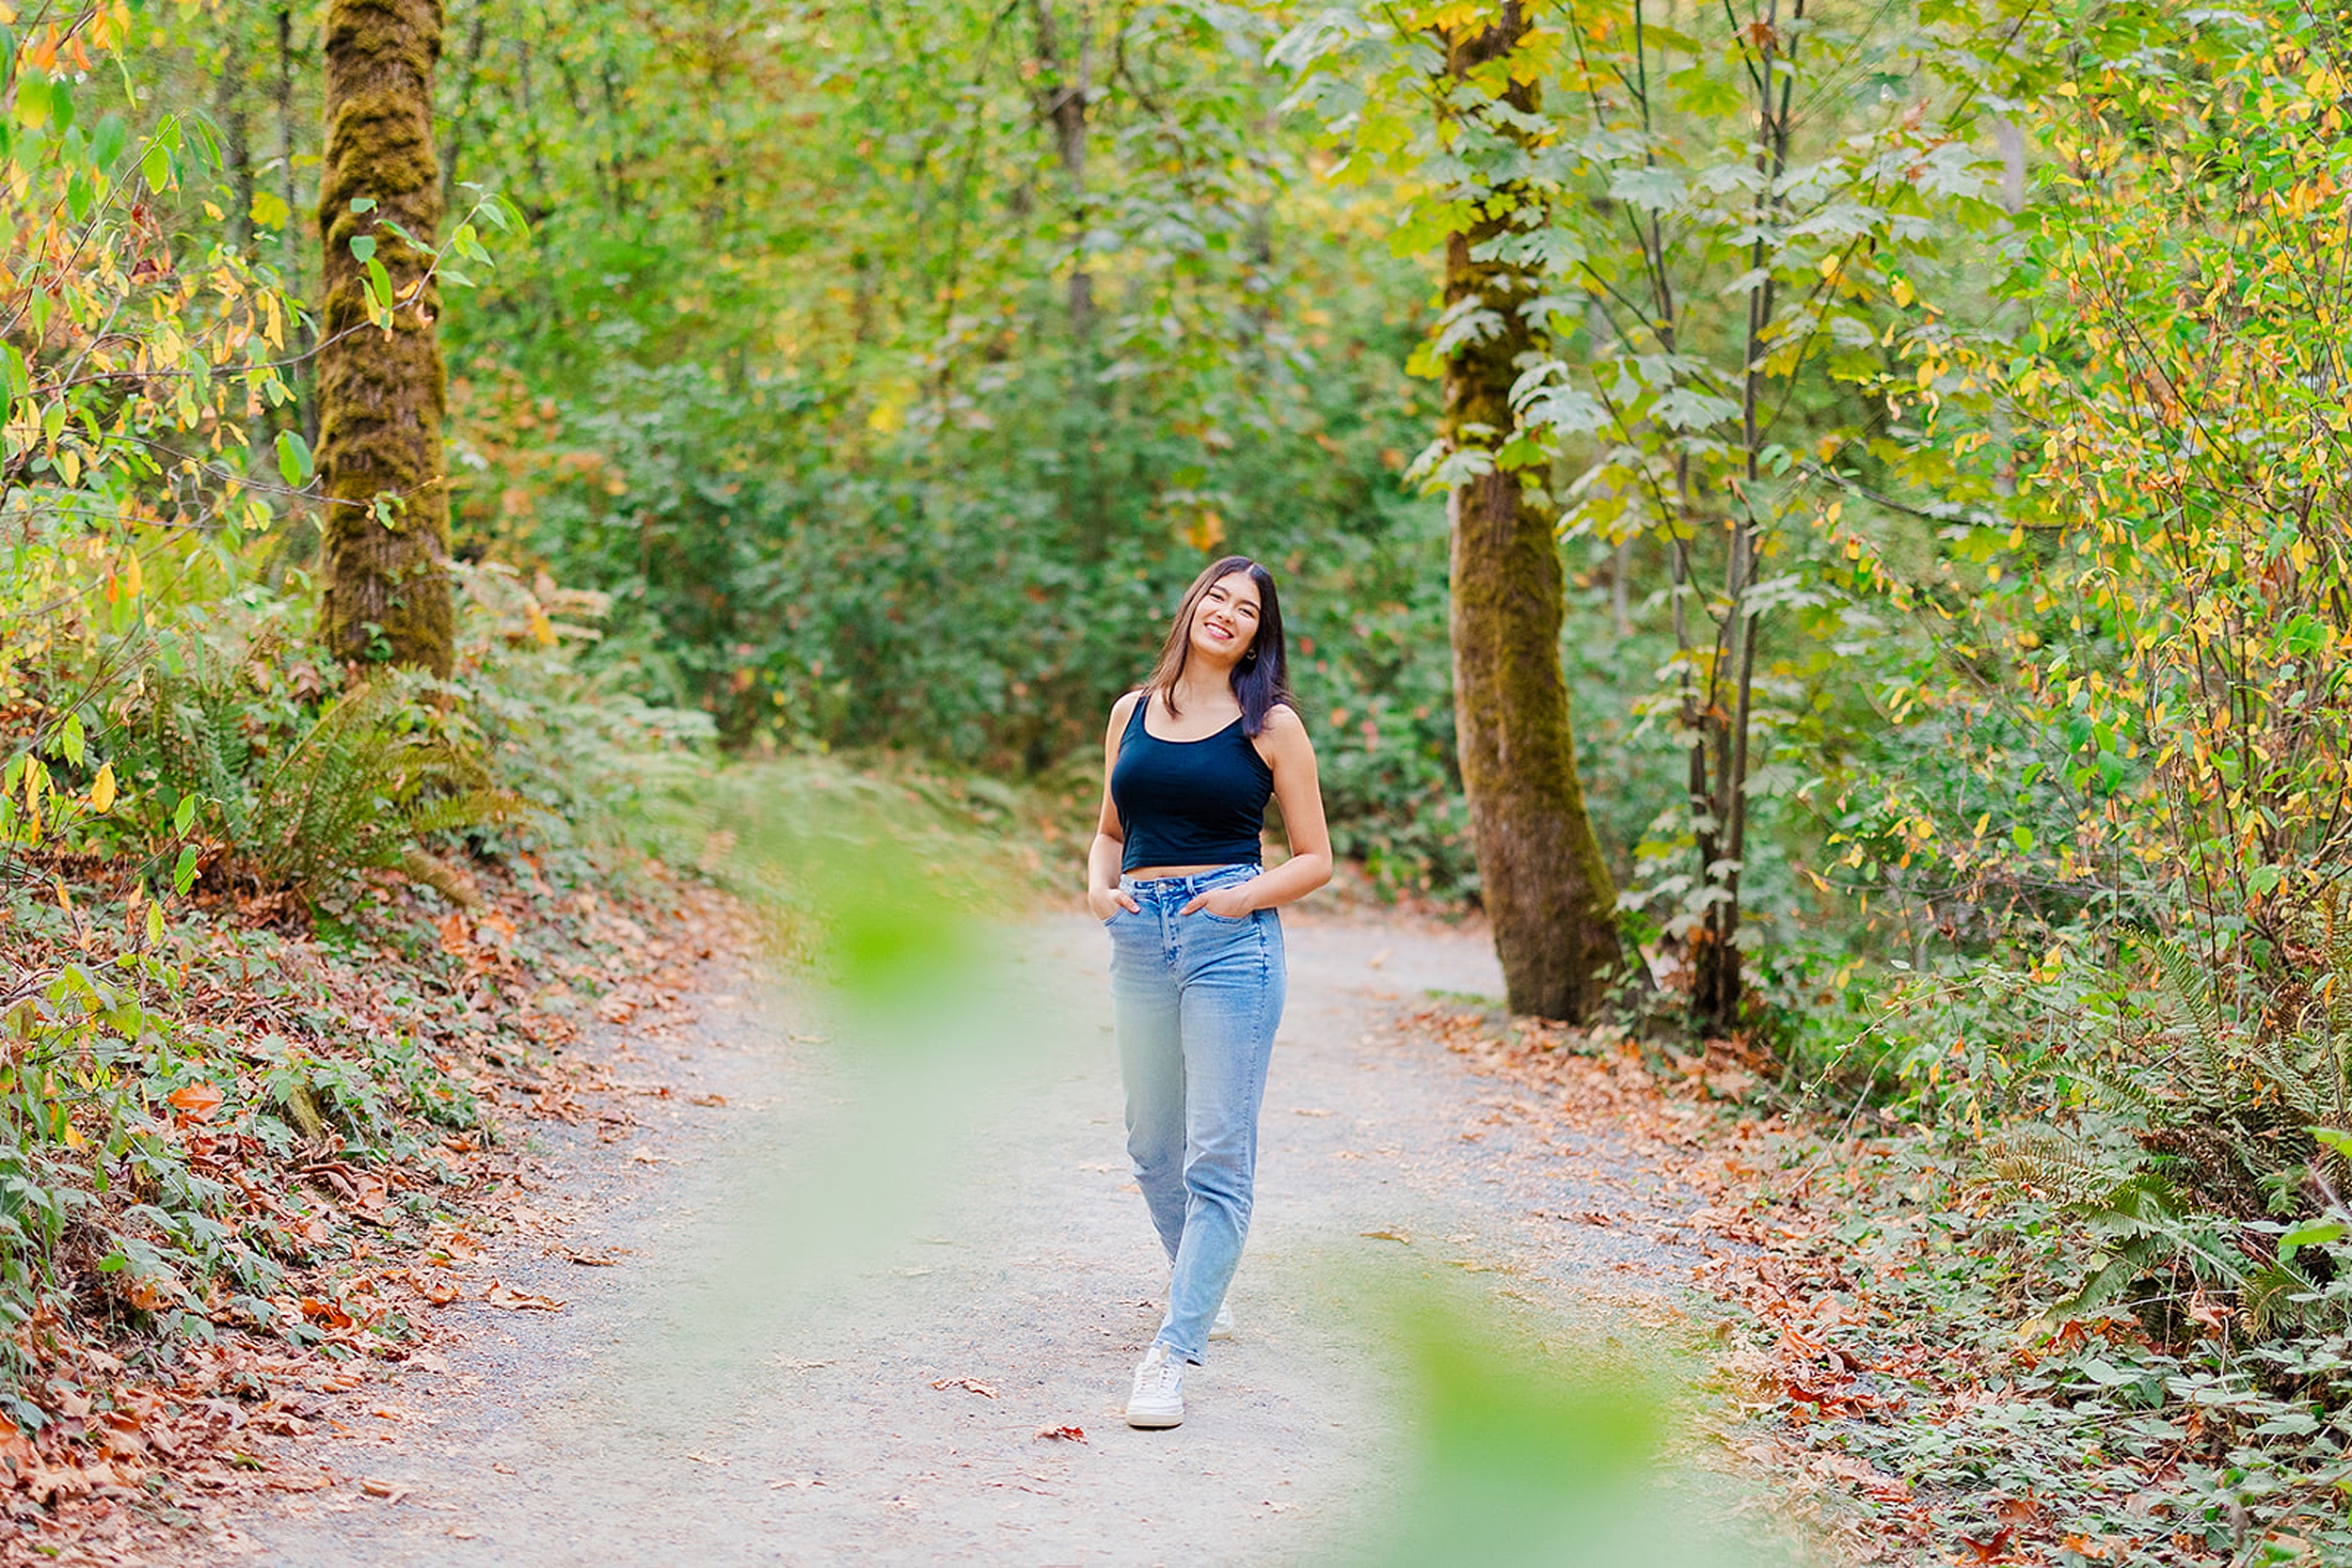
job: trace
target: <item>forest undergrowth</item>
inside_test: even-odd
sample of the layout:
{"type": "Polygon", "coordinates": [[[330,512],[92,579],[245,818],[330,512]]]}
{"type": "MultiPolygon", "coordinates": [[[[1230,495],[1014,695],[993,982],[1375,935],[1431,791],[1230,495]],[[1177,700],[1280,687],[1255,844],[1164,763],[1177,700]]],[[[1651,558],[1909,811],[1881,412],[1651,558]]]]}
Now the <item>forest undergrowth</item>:
{"type": "MultiPolygon", "coordinates": [[[[2352,1479],[2343,1411],[2352,1381],[2341,1232],[2304,1232],[2305,1271],[2323,1281],[2265,1310],[2213,1275],[2247,1239],[2204,1217],[2169,1219],[2158,1206],[2069,1201],[2032,1182],[1964,1122],[1927,1129],[1863,1101],[1837,1109],[1776,1091],[1777,1061],[1725,1041],[1677,1049],[1613,1029],[1582,1030],[1438,1006],[1405,1015],[1398,1027],[1520,1090],[1510,1115],[1632,1162],[1663,1189],[1606,1211],[1549,1216],[1564,1225],[1650,1227],[1706,1254],[1686,1283],[1693,1348],[1712,1368],[1701,1416],[1727,1463],[1772,1481],[1774,1511],[1841,1562],[2272,1565],[2352,1561],[2342,1497],[2352,1479]]],[[[2274,1259],[2298,1251],[2288,1226],[2255,1224],[2274,1259]]]]}

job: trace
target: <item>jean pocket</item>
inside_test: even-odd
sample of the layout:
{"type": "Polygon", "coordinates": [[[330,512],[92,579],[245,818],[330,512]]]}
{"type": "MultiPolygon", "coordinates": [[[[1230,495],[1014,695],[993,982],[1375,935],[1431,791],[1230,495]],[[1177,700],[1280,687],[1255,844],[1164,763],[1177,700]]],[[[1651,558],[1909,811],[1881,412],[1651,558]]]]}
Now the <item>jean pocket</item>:
{"type": "Polygon", "coordinates": [[[1203,919],[1215,925],[1228,927],[1244,927],[1252,924],[1256,918],[1257,911],[1240,917],[1229,917],[1218,914],[1204,907],[1196,912],[1203,919]]]}

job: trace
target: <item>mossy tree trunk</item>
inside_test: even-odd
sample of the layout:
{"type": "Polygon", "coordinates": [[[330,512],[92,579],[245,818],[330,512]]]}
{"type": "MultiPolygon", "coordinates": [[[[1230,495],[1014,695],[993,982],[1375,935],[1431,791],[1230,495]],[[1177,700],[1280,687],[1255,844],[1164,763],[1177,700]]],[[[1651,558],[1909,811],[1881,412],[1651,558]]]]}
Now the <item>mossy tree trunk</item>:
{"type": "Polygon", "coordinates": [[[324,304],[317,387],[326,585],[321,636],[344,659],[403,663],[446,674],[452,664],[453,619],[449,578],[450,507],[443,466],[444,375],[437,341],[438,295],[424,279],[430,258],[400,238],[392,224],[429,245],[441,221],[441,190],[433,129],[434,78],[444,22],[440,0],[330,0],[325,37],[326,124],[319,214],[324,245],[324,304]],[[389,331],[369,320],[369,267],[351,250],[354,238],[370,239],[393,292],[392,324],[389,331]]]}
{"type": "MultiPolygon", "coordinates": [[[[1577,1021],[1591,1014],[1621,956],[1613,884],[1589,821],[1577,771],[1566,689],[1560,660],[1565,582],[1549,512],[1514,472],[1498,468],[1457,483],[1449,496],[1451,628],[1458,750],[1482,889],[1513,1010],[1577,1021]]],[[[1539,346],[1518,307],[1535,293],[1534,280],[1510,262],[1477,259],[1483,244],[1506,230],[1524,194],[1506,186],[1490,191],[1470,227],[1449,237],[1444,283],[1448,321],[1459,310],[1483,309],[1492,324],[1454,347],[1444,363],[1442,436],[1451,448],[1500,447],[1515,425],[1509,396],[1521,356],[1539,346]]],[[[1447,69],[1455,114],[1477,114],[1476,83],[1496,73],[1482,70],[1515,49],[1529,25],[1516,0],[1507,0],[1489,22],[1449,34],[1447,69]]],[[[1528,116],[1539,106],[1533,84],[1508,84],[1502,100],[1528,116]]]]}

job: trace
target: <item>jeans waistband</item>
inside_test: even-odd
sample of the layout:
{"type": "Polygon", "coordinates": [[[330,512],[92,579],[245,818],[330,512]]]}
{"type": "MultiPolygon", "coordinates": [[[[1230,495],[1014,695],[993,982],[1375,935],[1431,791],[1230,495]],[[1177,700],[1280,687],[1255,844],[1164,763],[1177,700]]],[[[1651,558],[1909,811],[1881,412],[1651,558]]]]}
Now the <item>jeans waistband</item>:
{"type": "Polygon", "coordinates": [[[1218,867],[1208,871],[1181,876],[1139,879],[1122,875],[1120,887],[1140,898],[1156,897],[1187,900],[1200,892],[1247,880],[1260,874],[1262,868],[1258,863],[1250,863],[1218,867]]]}

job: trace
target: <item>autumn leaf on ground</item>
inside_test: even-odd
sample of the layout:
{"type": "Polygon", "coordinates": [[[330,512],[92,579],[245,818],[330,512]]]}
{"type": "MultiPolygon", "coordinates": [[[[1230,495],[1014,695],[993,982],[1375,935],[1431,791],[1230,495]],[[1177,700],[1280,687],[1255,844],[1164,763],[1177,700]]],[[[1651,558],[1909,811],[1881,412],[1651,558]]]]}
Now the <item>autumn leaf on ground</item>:
{"type": "Polygon", "coordinates": [[[444,1307],[460,1299],[463,1292],[454,1282],[440,1280],[411,1271],[405,1276],[411,1288],[432,1305],[444,1307]]]}
{"type": "Polygon", "coordinates": [[[197,1083],[184,1085],[166,1097],[168,1103],[175,1107],[180,1114],[178,1119],[183,1124],[206,1121],[216,1112],[225,1100],[222,1091],[209,1083],[197,1083]]]}
{"type": "Polygon", "coordinates": [[[1058,1440],[1084,1443],[1088,1440],[1082,1428],[1074,1425],[1066,1425],[1056,1427],[1041,1427],[1034,1435],[1042,1440],[1058,1440]]]}
{"type": "Polygon", "coordinates": [[[1360,1236],[1369,1239],[1383,1240],[1409,1245],[1411,1239],[1409,1234],[1398,1229],[1371,1229],[1359,1232],[1360,1236]]]}
{"type": "Polygon", "coordinates": [[[937,1390],[961,1388],[992,1400],[998,1398],[997,1390],[993,1386],[970,1376],[932,1381],[930,1386],[937,1390]]]}
{"type": "Polygon", "coordinates": [[[490,1306],[512,1310],[533,1310],[552,1312],[563,1308],[566,1303],[552,1297],[516,1290],[493,1280],[482,1299],[490,1306]]]}
{"type": "Polygon", "coordinates": [[[2014,1526],[2004,1526],[1987,1537],[1961,1537],[1961,1544],[1970,1555],[1965,1560],[1971,1563],[1987,1564],[2000,1561],[2008,1556],[2014,1532],[2014,1526]]]}
{"type": "Polygon", "coordinates": [[[618,1265],[622,1256],[632,1249],[617,1247],[610,1247],[595,1253],[581,1252],[560,1243],[543,1249],[543,1255],[558,1256],[574,1264],[596,1267],[611,1267],[618,1265]]]}

